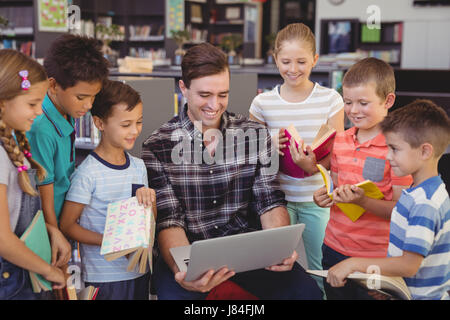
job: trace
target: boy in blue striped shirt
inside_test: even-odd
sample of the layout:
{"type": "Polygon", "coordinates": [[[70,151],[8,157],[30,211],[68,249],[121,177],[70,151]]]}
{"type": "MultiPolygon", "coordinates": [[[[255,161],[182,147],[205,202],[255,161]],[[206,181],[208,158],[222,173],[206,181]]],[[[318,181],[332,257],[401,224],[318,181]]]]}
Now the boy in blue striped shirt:
{"type": "Polygon", "coordinates": [[[389,114],[380,125],[385,136],[389,150],[387,158],[390,162],[395,174],[401,176],[411,174],[414,182],[409,189],[405,189],[392,212],[390,228],[390,239],[387,258],[349,258],[329,269],[327,282],[336,287],[344,285],[348,274],[358,271],[366,272],[369,267],[377,266],[382,275],[403,277],[411,293],[413,299],[438,299],[449,300],[450,282],[450,200],[444,184],[438,173],[438,161],[449,145],[450,137],[450,121],[444,110],[428,100],[417,100],[389,114]]]}
{"type": "Polygon", "coordinates": [[[107,261],[100,253],[107,212],[107,207],[109,203],[130,198],[135,194],[138,202],[146,207],[152,205],[154,214],[156,211],[155,190],[148,188],[147,170],[142,159],[133,156],[126,151],[133,148],[134,144],[142,129],[143,121],[143,104],[138,93],[128,85],[118,81],[106,80],[101,91],[97,95],[91,111],[95,124],[101,133],[101,139],[99,144],[79,166],[71,177],[71,185],[67,193],[61,216],[60,225],[61,231],[68,237],[80,243],[80,248],[82,271],[82,278],[86,286],[92,285],[99,288],[96,300],[149,300],[149,283],[150,273],[140,274],[135,270],[127,272],[128,261],[126,257],[121,257],[112,261],[107,261]]]}

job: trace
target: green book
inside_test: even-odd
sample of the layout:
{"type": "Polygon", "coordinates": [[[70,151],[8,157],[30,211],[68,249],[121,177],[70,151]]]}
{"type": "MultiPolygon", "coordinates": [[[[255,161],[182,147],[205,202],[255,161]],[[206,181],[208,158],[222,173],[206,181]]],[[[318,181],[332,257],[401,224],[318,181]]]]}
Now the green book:
{"type": "Polygon", "coordinates": [[[381,41],[381,30],[377,28],[371,29],[370,30],[366,24],[362,24],[361,29],[361,41],[362,43],[366,43],[370,42],[373,43],[377,43],[381,41]]]}
{"type": "MultiPolygon", "coordinates": [[[[25,244],[28,248],[40,257],[45,261],[50,264],[52,255],[50,243],[44,218],[42,210],[39,210],[23,234],[20,238],[25,244]]],[[[33,290],[33,292],[40,293],[38,292],[52,290],[52,284],[39,274],[29,271],[33,290]]]]}

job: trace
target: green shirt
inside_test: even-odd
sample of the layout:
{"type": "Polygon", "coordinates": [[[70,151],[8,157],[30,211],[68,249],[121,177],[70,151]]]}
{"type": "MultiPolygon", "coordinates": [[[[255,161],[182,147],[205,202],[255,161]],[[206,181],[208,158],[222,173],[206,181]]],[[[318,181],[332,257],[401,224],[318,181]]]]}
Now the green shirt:
{"type": "Polygon", "coordinates": [[[56,216],[58,222],[66,194],[70,185],[70,177],[75,168],[75,136],[74,121],[70,116],[68,121],[61,115],[47,95],[42,103],[43,114],[36,118],[31,129],[27,134],[31,147],[31,152],[34,160],[38,161],[47,170],[47,177],[42,181],[37,181],[38,185],[54,184],[54,204],[56,216]]]}

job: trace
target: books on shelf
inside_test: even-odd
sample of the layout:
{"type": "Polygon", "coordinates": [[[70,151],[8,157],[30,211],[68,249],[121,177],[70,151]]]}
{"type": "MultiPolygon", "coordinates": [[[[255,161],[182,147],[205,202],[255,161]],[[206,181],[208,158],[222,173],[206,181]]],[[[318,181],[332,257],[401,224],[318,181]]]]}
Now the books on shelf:
{"type": "Polygon", "coordinates": [[[369,28],[367,24],[361,24],[361,42],[364,43],[379,43],[381,40],[381,29],[377,28],[369,28]]]}
{"type": "MultiPolygon", "coordinates": [[[[290,125],[285,131],[285,136],[289,139],[284,149],[281,149],[285,156],[280,156],[280,171],[292,177],[299,178],[303,178],[310,175],[298,166],[294,162],[290,153],[289,146],[291,139],[293,139],[297,148],[302,149],[306,154],[306,148],[304,145],[303,140],[293,125],[290,125]]],[[[320,128],[316,136],[311,145],[311,148],[315,154],[317,161],[321,160],[330,153],[334,140],[336,134],[336,130],[324,123],[320,128]]]]}
{"type": "Polygon", "coordinates": [[[97,296],[99,288],[97,288],[93,286],[89,286],[77,291],[75,287],[73,286],[67,286],[66,289],[67,296],[67,300],[95,300],[97,296]]]}
{"type": "Polygon", "coordinates": [[[209,30],[204,30],[196,28],[193,28],[191,24],[187,24],[186,26],[186,30],[189,32],[190,36],[190,43],[200,43],[205,42],[207,41],[208,31],[209,30]]]}
{"type": "Polygon", "coordinates": [[[190,21],[192,23],[203,23],[202,10],[202,8],[200,4],[191,4],[190,13],[191,14],[190,21]]]}
{"type": "Polygon", "coordinates": [[[79,118],[75,119],[76,143],[76,148],[90,148],[95,147],[99,143],[100,139],[100,132],[93,122],[92,116],[90,111],[83,116],[79,118]]]}
{"type": "MultiPolygon", "coordinates": [[[[27,228],[23,234],[20,238],[30,250],[40,257],[49,264],[51,263],[52,252],[51,249],[50,242],[43,214],[43,213],[40,209],[36,214],[27,228]]],[[[52,290],[52,283],[39,274],[29,271],[30,278],[33,292],[38,293],[42,291],[47,291],[52,290]]]]}
{"type": "Polygon", "coordinates": [[[145,273],[147,269],[147,261],[152,271],[152,250],[154,242],[155,230],[155,218],[151,207],[147,208],[138,204],[137,197],[127,199],[108,204],[107,215],[100,254],[104,256],[107,261],[111,261],[123,256],[128,256],[129,261],[127,271],[132,271],[136,269],[141,273],[145,273]]]}
{"type": "MultiPolygon", "coordinates": [[[[363,214],[366,210],[360,206],[353,203],[335,203],[341,210],[345,214],[354,222],[363,214]]],[[[376,184],[369,180],[366,180],[354,185],[364,190],[366,196],[375,199],[383,199],[384,197],[383,193],[379,189],[376,184]]],[[[332,195],[334,188],[332,179],[327,169],[326,169],[321,165],[317,163],[317,167],[321,174],[325,184],[329,197],[333,199],[332,195]]]]}
{"type": "Polygon", "coordinates": [[[400,63],[400,57],[401,57],[400,53],[400,49],[392,49],[390,50],[360,50],[358,51],[362,53],[367,57],[374,57],[382,60],[388,63],[400,63]]]}
{"type": "MultiPolygon", "coordinates": [[[[411,294],[403,278],[401,277],[396,277],[386,276],[378,274],[371,274],[365,273],[355,272],[348,275],[347,278],[370,290],[375,290],[384,294],[386,294],[394,298],[404,300],[411,300],[412,298],[411,294]]],[[[307,270],[308,273],[318,276],[326,278],[328,275],[328,270],[307,270]]]]}
{"type": "Polygon", "coordinates": [[[161,26],[151,25],[144,25],[138,26],[134,25],[130,25],[129,28],[129,40],[132,41],[162,41],[164,40],[164,36],[161,30],[161,26]]]}

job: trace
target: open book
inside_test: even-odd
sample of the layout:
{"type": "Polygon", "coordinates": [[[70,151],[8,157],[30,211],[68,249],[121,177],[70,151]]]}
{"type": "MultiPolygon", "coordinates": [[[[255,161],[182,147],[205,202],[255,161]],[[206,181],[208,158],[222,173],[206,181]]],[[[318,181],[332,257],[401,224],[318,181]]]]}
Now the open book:
{"type": "Polygon", "coordinates": [[[152,248],[154,243],[155,229],[155,218],[151,207],[147,208],[138,204],[136,196],[128,199],[108,204],[107,215],[100,254],[105,256],[106,260],[110,261],[126,255],[129,260],[127,271],[132,271],[138,265],[138,272],[145,273],[147,269],[147,260],[151,271],[152,267],[152,248]]]}
{"type": "MultiPolygon", "coordinates": [[[[351,203],[335,203],[354,223],[365,211],[365,209],[358,205],[351,203]]],[[[366,196],[371,198],[378,199],[383,199],[384,197],[383,193],[379,189],[376,184],[369,180],[366,180],[354,185],[364,190],[366,196]]],[[[321,165],[317,163],[317,166],[321,174],[325,184],[327,191],[328,195],[332,198],[332,193],[334,189],[333,182],[331,177],[327,170],[321,165]]]]}
{"type": "MultiPolygon", "coordinates": [[[[350,279],[369,290],[375,290],[382,293],[390,296],[397,299],[407,300],[411,300],[412,298],[411,294],[403,278],[401,277],[394,277],[386,276],[378,274],[371,274],[365,273],[355,272],[348,275],[346,279],[350,279]]],[[[307,270],[308,273],[318,276],[326,278],[328,275],[328,270],[307,270]]]]}
{"type": "MultiPolygon", "coordinates": [[[[293,125],[290,125],[285,131],[285,135],[289,140],[285,148],[281,150],[285,155],[280,157],[280,171],[290,176],[297,178],[303,178],[310,175],[298,166],[294,162],[290,153],[289,146],[291,139],[294,139],[297,149],[301,145],[301,149],[306,153],[306,148],[304,145],[303,140],[293,125]]],[[[311,147],[316,157],[316,162],[322,159],[330,153],[334,140],[336,134],[336,130],[324,123],[320,128],[316,136],[311,145],[311,147]]]]}
{"type": "MultiPolygon", "coordinates": [[[[44,218],[43,213],[40,209],[36,214],[27,228],[23,234],[20,238],[25,244],[28,248],[40,257],[49,264],[51,263],[51,259],[52,255],[50,243],[44,218]]],[[[33,292],[38,293],[42,291],[47,291],[52,290],[52,283],[39,274],[29,271],[32,287],[33,292]]]]}
{"type": "Polygon", "coordinates": [[[66,288],[67,296],[67,300],[95,300],[99,289],[93,286],[89,286],[82,289],[77,292],[77,291],[74,286],[67,286],[66,288]]]}

